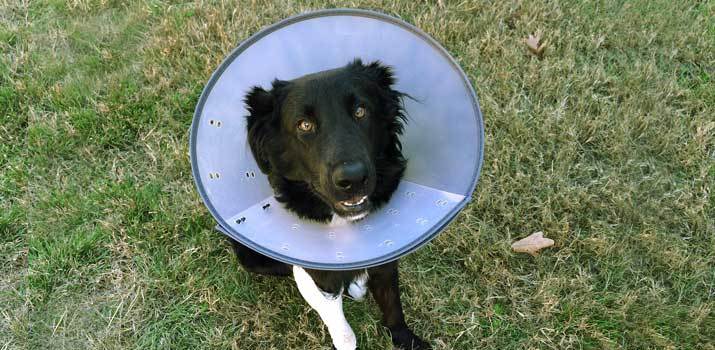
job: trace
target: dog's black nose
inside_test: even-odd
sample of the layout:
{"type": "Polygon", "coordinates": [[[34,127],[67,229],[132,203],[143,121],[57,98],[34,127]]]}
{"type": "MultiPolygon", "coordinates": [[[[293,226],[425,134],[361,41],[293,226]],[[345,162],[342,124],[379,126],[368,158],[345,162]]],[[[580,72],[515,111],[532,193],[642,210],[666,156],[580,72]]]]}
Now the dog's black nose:
{"type": "Polygon", "coordinates": [[[351,162],[345,162],[335,167],[332,174],[333,182],[337,188],[344,191],[360,188],[365,185],[368,175],[368,170],[364,162],[358,161],[353,161],[351,162]]]}

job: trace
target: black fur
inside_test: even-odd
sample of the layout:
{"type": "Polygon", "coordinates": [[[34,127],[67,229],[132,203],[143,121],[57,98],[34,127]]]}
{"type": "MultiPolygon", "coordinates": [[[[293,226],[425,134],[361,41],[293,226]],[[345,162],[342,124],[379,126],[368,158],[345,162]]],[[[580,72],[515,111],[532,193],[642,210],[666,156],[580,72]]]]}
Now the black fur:
{"type": "MultiPolygon", "coordinates": [[[[397,187],[405,169],[406,161],[402,155],[399,137],[402,133],[405,117],[402,107],[403,94],[391,88],[395,80],[390,69],[377,62],[364,64],[358,59],[341,68],[320,72],[289,81],[275,80],[270,91],[256,86],[247,94],[244,101],[250,114],[247,118],[248,139],[253,154],[262,172],[266,174],[278,200],[302,218],[324,222],[330,220],[334,214],[349,217],[354,209],[341,203],[352,198],[367,196],[366,204],[360,206],[361,213],[372,211],[387,202],[397,187]],[[364,165],[365,180],[347,188],[336,186],[336,169],[347,163],[359,163],[364,165]],[[311,132],[295,127],[308,120],[314,127],[311,132]],[[357,117],[356,108],[364,108],[365,117],[357,117]]],[[[400,302],[397,261],[369,269],[368,287],[383,313],[383,324],[390,329],[394,344],[405,349],[428,349],[429,347],[407,327],[400,302]]],[[[241,264],[249,271],[262,274],[284,276],[292,274],[290,266],[259,254],[231,239],[232,244],[241,264]]],[[[323,291],[334,294],[341,293],[364,270],[346,271],[326,271],[305,269],[323,291]]]]}

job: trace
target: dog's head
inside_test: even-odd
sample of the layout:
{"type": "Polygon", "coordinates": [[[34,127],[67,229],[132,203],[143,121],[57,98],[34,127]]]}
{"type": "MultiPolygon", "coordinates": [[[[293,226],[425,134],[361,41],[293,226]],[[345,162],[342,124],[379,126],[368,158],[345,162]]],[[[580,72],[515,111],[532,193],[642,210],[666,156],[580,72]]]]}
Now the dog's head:
{"type": "Polygon", "coordinates": [[[268,175],[278,197],[301,216],[317,219],[326,219],[326,214],[331,212],[348,219],[358,219],[368,214],[371,208],[386,201],[396,187],[405,167],[398,136],[402,133],[404,117],[402,107],[402,93],[392,89],[394,79],[390,69],[377,62],[365,65],[358,59],[344,67],[307,75],[291,81],[274,80],[270,92],[256,86],[246,95],[245,102],[250,114],[247,118],[248,138],[252,152],[262,172],[268,175]],[[298,202],[322,204],[324,208],[306,208],[298,202]]]}

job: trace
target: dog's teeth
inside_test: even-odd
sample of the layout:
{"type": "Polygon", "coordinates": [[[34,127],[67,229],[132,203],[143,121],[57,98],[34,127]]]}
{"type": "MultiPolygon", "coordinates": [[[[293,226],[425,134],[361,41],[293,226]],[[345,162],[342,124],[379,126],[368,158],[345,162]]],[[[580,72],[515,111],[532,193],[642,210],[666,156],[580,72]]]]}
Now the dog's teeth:
{"type": "Polygon", "coordinates": [[[346,206],[354,206],[362,204],[366,200],[367,196],[364,196],[359,199],[355,201],[342,201],[341,203],[346,206]]]}

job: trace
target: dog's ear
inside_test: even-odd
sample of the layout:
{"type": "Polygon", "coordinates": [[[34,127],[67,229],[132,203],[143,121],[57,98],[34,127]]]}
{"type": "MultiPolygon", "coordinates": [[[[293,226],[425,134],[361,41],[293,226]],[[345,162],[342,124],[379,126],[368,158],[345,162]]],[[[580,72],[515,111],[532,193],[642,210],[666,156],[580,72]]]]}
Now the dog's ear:
{"type": "Polygon", "coordinates": [[[246,117],[247,123],[247,132],[249,145],[256,161],[261,171],[266,174],[270,174],[271,170],[269,155],[272,149],[277,145],[273,145],[279,138],[274,136],[279,131],[280,111],[280,106],[287,82],[274,80],[272,91],[267,91],[260,87],[256,86],[251,89],[244,99],[247,109],[250,114],[246,117]]]}
{"type": "Polygon", "coordinates": [[[364,65],[361,59],[355,59],[354,61],[348,64],[348,68],[363,74],[369,79],[384,88],[390,89],[395,82],[394,75],[391,68],[383,64],[379,61],[375,61],[364,65]]]}
{"type": "Polygon", "coordinates": [[[252,87],[250,91],[245,95],[244,102],[251,116],[257,116],[270,114],[278,105],[283,99],[288,82],[276,79],[272,83],[272,87],[271,91],[265,91],[262,87],[256,86],[252,87]]]}
{"type": "Polygon", "coordinates": [[[244,102],[246,107],[249,112],[251,117],[255,117],[267,114],[271,112],[273,108],[273,98],[272,94],[262,88],[258,86],[254,86],[246,96],[245,95],[244,102]]]}

